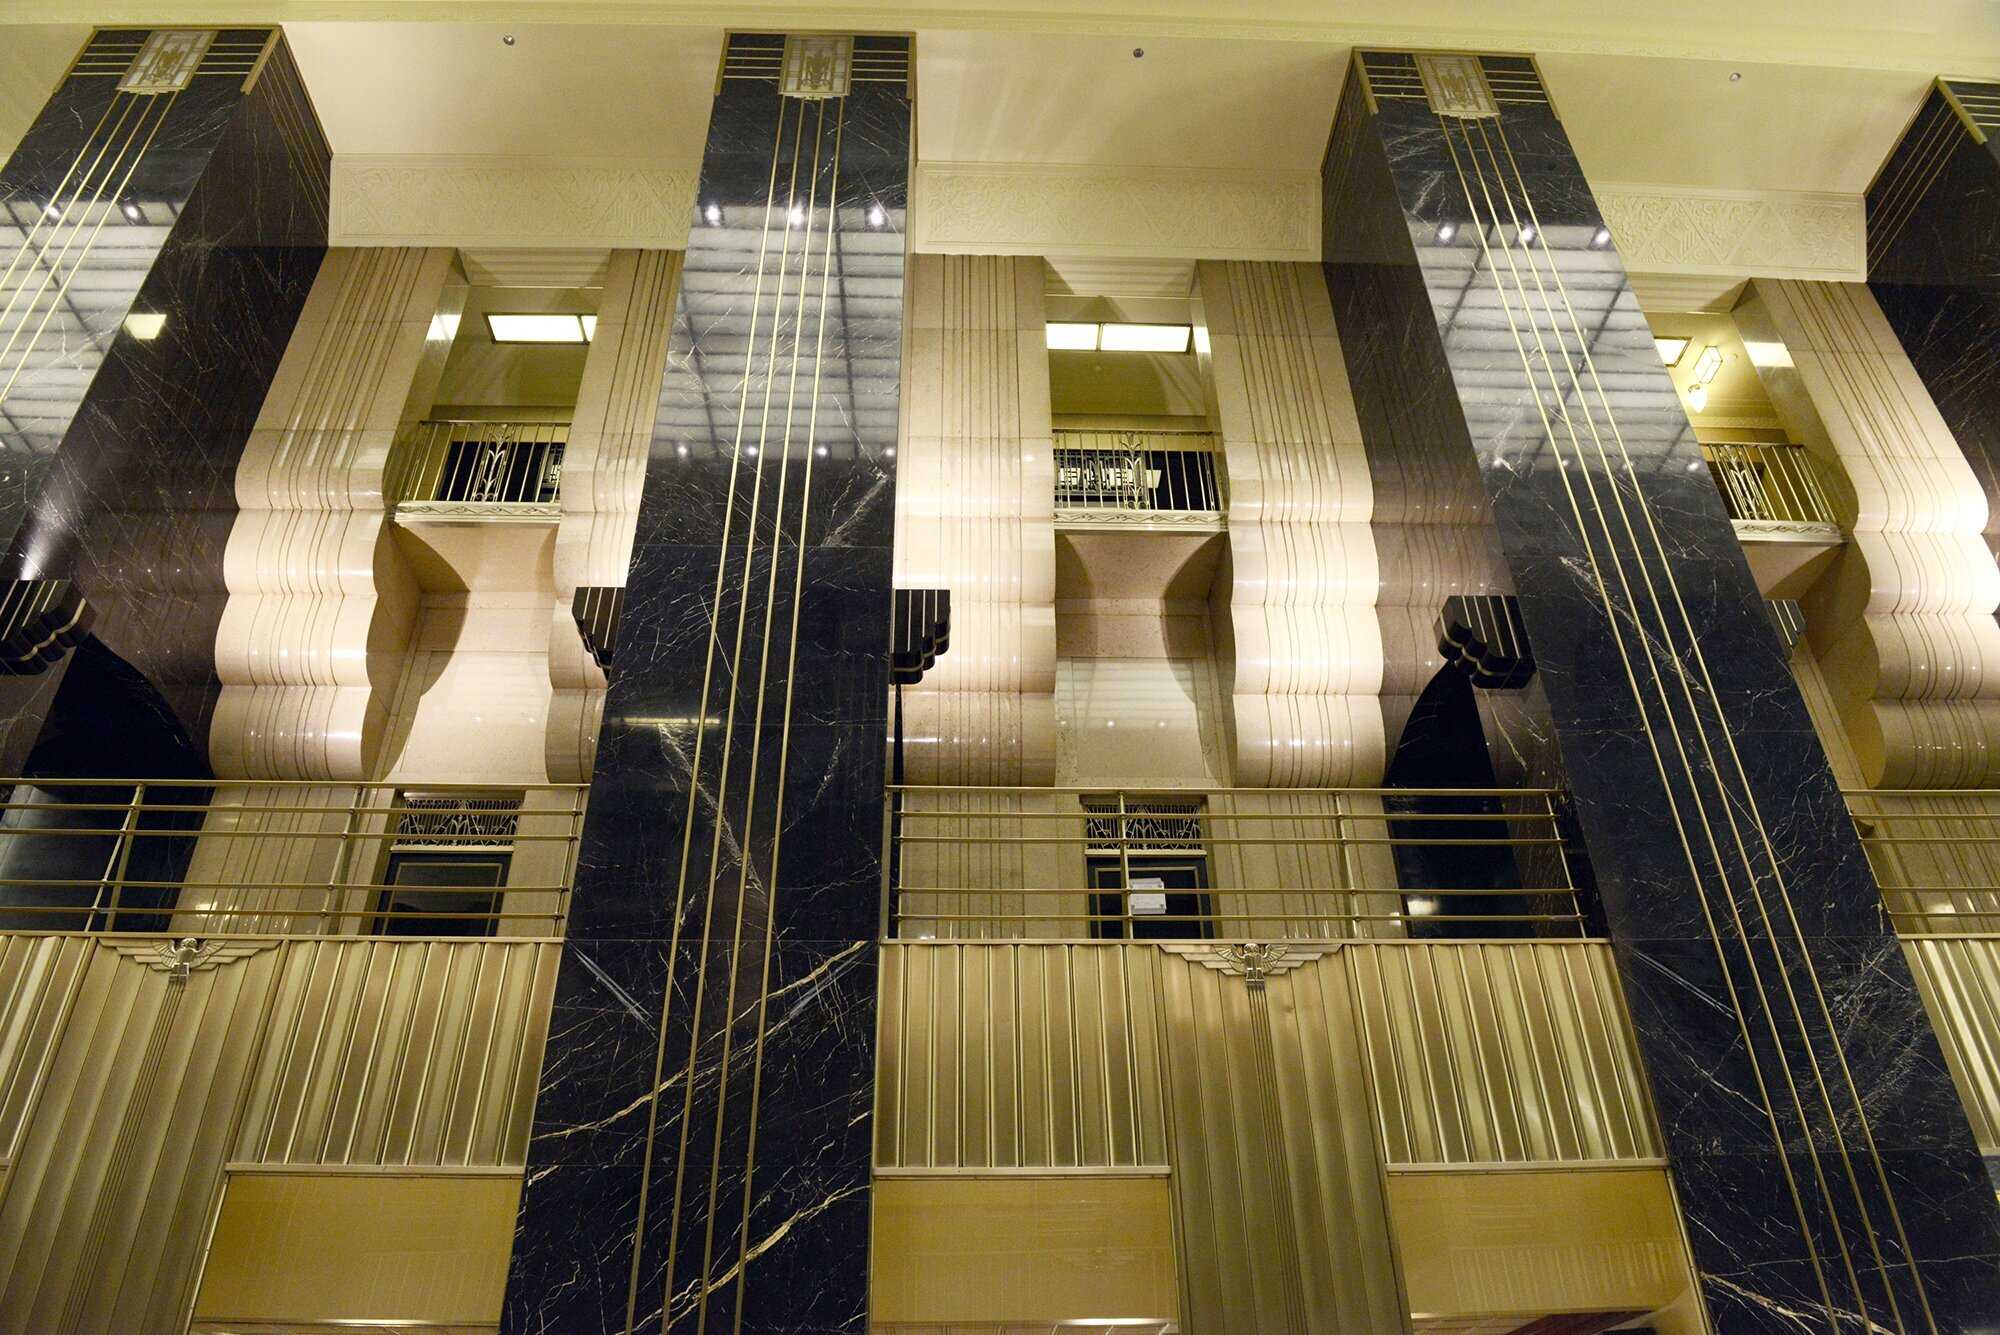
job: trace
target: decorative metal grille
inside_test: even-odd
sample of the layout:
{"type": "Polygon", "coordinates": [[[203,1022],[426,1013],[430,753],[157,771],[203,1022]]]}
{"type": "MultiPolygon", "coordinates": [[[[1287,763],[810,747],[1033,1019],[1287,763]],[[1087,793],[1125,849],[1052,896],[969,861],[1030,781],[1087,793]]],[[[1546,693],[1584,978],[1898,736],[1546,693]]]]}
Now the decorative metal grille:
{"type": "Polygon", "coordinates": [[[1127,801],[1123,815],[1100,801],[1085,800],[1086,842],[1091,852],[1122,845],[1130,851],[1165,851],[1202,854],[1201,802],[1181,800],[1127,801]]]}
{"type": "Polygon", "coordinates": [[[1064,431],[1056,433],[1055,465],[1055,502],[1057,506],[1161,512],[1213,512],[1222,509],[1212,450],[1213,438],[1206,433],[1174,433],[1143,431],[1064,431]]]}
{"type": "Polygon", "coordinates": [[[451,849],[510,848],[518,833],[521,798],[498,797],[431,796],[405,795],[397,818],[396,847],[448,845],[451,849]]]}

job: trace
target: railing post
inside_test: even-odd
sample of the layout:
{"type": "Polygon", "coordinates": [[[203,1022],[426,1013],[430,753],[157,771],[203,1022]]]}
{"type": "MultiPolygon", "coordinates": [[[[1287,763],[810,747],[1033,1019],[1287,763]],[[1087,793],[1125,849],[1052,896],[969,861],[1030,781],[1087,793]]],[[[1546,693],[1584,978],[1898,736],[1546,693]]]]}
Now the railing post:
{"type": "Polygon", "coordinates": [[[1131,910],[1131,872],[1126,793],[1122,789],[1117,792],[1118,804],[1118,844],[1121,867],[1120,923],[1122,938],[1131,939],[1134,934],[1134,922],[1131,910]]]}
{"type": "Polygon", "coordinates": [[[330,924],[334,921],[336,900],[343,884],[349,859],[349,850],[355,837],[355,821],[363,801],[364,786],[357,785],[343,822],[342,834],[336,845],[336,857],[329,875],[327,892],[320,916],[318,934],[331,936],[330,924]]]}
{"type": "Polygon", "coordinates": [[[108,865],[106,879],[100,888],[99,898],[101,906],[108,893],[109,901],[104,930],[108,932],[116,930],[116,919],[122,903],[122,892],[129,869],[130,855],[138,818],[146,794],[146,784],[140,782],[134,786],[133,794],[122,822],[119,837],[108,865]]]}

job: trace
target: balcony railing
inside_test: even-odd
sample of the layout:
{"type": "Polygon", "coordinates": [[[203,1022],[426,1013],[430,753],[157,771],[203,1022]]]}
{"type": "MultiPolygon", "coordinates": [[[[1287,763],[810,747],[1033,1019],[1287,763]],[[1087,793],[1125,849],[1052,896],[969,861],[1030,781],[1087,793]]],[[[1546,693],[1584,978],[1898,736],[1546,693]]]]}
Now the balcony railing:
{"type": "Polygon", "coordinates": [[[583,785],[308,785],[270,781],[21,778],[0,783],[0,930],[423,936],[561,936],[566,918],[584,806],[583,785]]]}
{"type": "Polygon", "coordinates": [[[1214,437],[1205,432],[1068,430],[1055,432],[1055,503],[1058,521],[1102,522],[1143,522],[1171,518],[1219,521],[1224,505],[1215,466],[1214,437]]]}
{"type": "Polygon", "coordinates": [[[558,516],[562,470],[569,426],[563,422],[439,419],[422,421],[398,443],[391,459],[387,484],[389,498],[400,514],[499,519],[544,519],[558,516]]]}
{"type": "Polygon", "coordinates": [[[1740,530],[1767,537],[1840,537],[1836,519],[1809,453],[1802,446],[1784,442],[1724,443],[1703,442],[1701,450],[1730,517],[1740,530]]]}
{"type": "Polygon", "coordinates": [[[1577,892],[1577,852],[1563,832],[1561,793],[1540,789],[1119,790],[899,786],[889,790],[882,928],[888,938],[1132,939],[1584,936],[1587,920],[1577,892]]]}
{"type": "Polygon", "coordinates": [[[2000,790],[1873,790],[1849,790],[1844,794],[1882,895],[1884,905],[1897,932],[1905,937],[2000,934],[2000,790]]]}

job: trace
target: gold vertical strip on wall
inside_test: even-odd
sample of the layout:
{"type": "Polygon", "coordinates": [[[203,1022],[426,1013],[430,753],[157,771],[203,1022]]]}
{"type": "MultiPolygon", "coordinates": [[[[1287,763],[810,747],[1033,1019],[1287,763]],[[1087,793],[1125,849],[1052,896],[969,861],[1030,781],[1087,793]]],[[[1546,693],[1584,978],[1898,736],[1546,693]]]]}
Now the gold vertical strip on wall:
{"type": "Polygon", "coordinates": [[[1393,1165],[1655,1160],[1663,1155],[1608,946],[1600,942],[1523,942],[1519,943],[1355,945],[1343,952],[1352,976],[1387,1161],[1393,1165]]]}
{"type": "Polygon", "coordinates": [[[1156,951],[1097,945],[883,945],[877,1072],[877,1169],[1158,1167],[1167,1161],[1157,1022],[1156,951]]]}
{"type": "Polygon", "coordinates": [[[433,1167],[522,1165],[559,950],[553,943],[231,939],[222,961],[177,980],[151,954],[159,941],[0,933],[0,1147],[8,1161],[0,1204],[0,1333],[64,1330],[117,1332],[179,1329],[226,1162],[248,1160],[290,1164],[433,1167]]]}
{"type": "Polygon", "coordinates": [[[524,1163],[532,1099],[552,999],[558,946],[547,943],[410,942],[292,943],[278,987],[283,1032],[274,1033],[261,1058],[232,1160],[267,1164],[517,1166],[524,1163]]]}
{"type": "Polygon", "coordinates": [[[1227,1335],[1405,1329],[1408,1320],[1392,1253],[1378,1151],[1369,1124],[1369,1090],[1348,977],[1336,953],[1270,979],[1261,998],[1242,979],[1179,956],[1161,956],[1163,1049],[1167,1056],[1172,1137],[1172,1174],[1180,1231],[1185,1314],[1190,1329],[1227,1335]]]}
{"type": "Polygon", "coordinates": [[[1902,944],[1982,1154],[2000,1154],[2000,939],[1989,936],[1933,936],[1903,940],[1902,944]]]}

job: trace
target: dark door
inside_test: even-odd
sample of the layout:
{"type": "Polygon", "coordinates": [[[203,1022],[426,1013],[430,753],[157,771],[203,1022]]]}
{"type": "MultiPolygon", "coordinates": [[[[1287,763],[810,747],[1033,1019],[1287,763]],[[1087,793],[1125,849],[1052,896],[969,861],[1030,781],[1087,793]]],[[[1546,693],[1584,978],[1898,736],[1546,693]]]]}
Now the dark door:
{"type": "Polygon", "coordinates": [[[1130,925],[1123,921],[1092,921],[1092,936],[1102,939],[1172,940],[1212,936],[1212,908],[1207,890],[1205,858],[1131,857],[1129,884],[1126,880],[1125,864],[1118,857],[1097,857],[1089,859],[1092,915],[1131,915],[1130,925]]]}
{"type": "Polygon", "coordinates": [[[383,935],[484,937],[494,935],[496,923],[491,915],[497,911],[510,860],[509,852],[392,852],[384,878],[387,887],[379,899],[373,933],[383,935]]]}

